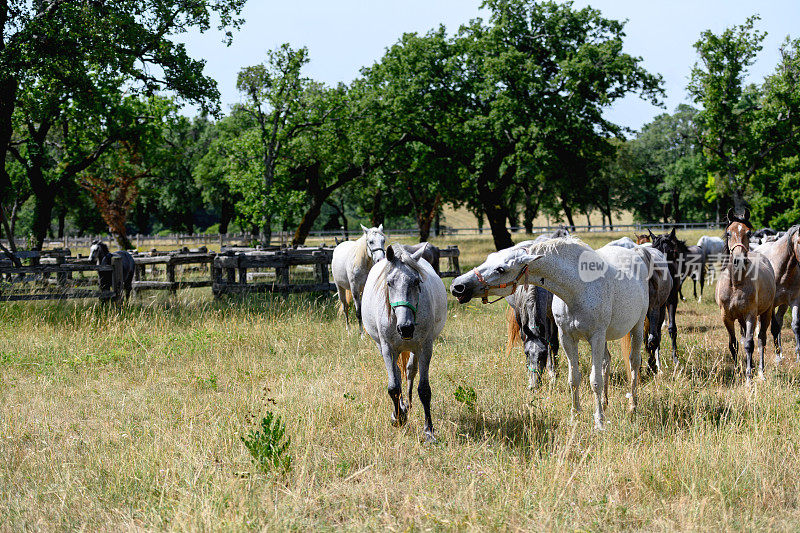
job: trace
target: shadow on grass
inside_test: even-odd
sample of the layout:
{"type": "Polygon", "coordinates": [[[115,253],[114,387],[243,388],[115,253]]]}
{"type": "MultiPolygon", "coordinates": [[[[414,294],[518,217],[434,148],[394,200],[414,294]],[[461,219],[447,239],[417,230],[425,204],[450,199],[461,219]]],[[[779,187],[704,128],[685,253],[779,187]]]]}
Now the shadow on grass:
{"type": "Polygon", "coordinates": [[[546,413],[530,411],[526,413],[522,411],[507,413],[492,414],[464,411],[459,416],[457,420],[457,433],[459,438],[473,442],[492,441],[504,446],[518,450],[528,456],[538,454],[550,454],[554,447],[555,438],[561,421],[546,413]]]}

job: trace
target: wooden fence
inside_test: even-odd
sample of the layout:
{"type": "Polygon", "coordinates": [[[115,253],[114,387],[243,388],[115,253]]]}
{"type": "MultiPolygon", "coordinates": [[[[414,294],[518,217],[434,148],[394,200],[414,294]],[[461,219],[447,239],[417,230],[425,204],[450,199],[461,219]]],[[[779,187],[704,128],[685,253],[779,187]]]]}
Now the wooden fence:
{"type": "Polygon", "coordinates": [[[100,265],[60,262],[56,264],[37,264],[20,267],[3,263],[0,268],[0,301],[61,300],[79,298],[97,298],[102,301],[121,300],[123,288],[122,259],[113,257],[110,265],[100,265]],[[95,289],[80,288],[83,280],[72,280],[75,272],[97,272],[99,278],[101,272],[110,272],[110,282],[108,286],[95,289]]]}
{"type": "MultiPolygon", "coordinates": [[[[174,295],[178,289],[210,287],[215,297],[254,292],[272,292],[285,294],[304,292],[335,292],[336,286],[331,282],[330,265],[333,253],[333,248],[320,247],[274,250],[262,250],[238,248],[219,253],[182,250],[174,252],[152,252],[134,255],[135,268],[132,288],[135,293],[152,290],[165,290],[174,295]]],[[[121,259],[114,257],[111,266],[99,266],[88,263],[87,258],[71,257],[68,250],[49,253],[19,252],[18,257],[32,263],[28,266],[16,267],[8,261],[0,261],[0,277],[7,281],[0,283],[0,301],[84,298],[98,298],[102,300],[121,299],[124,290],[121,259]],[[111,271],[111,287],[103,289],[79,288],[97,283],[97,279],[89,277],[73,278],[73,272],[99,272],[111,271]]],[[[440,272],[442,277],[460,276],[459,251],[455,245],[440,249],[440,258],[447,261],[447,269],[440,272]]]]}

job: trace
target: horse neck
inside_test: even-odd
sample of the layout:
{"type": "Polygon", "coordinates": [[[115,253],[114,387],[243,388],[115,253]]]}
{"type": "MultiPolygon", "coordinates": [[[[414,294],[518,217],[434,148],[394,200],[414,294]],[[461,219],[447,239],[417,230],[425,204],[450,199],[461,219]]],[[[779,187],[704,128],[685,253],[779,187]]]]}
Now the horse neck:
{"type": "MultiPolygon", "coordinates": [[[[579,254],[570,249],[567,254],[565,249],[551,253],[547,253],[535,261],[529,264],[528,271],[528,282],[541,287],[552,293],[568,303],[572,302],[581,291],[585,289],[586,284],[581,280],[577,268],[579,254]]],[[[582,253],[587,249],[581,249],[582,253]]]]}

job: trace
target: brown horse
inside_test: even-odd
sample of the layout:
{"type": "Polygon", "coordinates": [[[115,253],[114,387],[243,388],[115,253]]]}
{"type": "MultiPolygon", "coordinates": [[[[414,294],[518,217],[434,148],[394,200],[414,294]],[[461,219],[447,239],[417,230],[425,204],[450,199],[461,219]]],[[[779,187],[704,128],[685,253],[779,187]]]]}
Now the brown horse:
{"type": "Polygon", "coordinates": [[[722,269],[716,289],[716,299],[721,311],[722,320],[729,334],[729,349],[736,365],[738,346],[735,330],[735,322],[739,322],[742,333],[746,358],[746,379],[749,384],[753,368],[754,335],[757,320],[760,362],[759,375],[763,380],[764,372],[766,335],[773,313],[773,303],[775,296],[775,276],[770,262],[761,254],[749,251],[749,242],[752,232],[752,226],[749,220],[750,211],[746,208],[743,216],[736,216],[731,208],[728,213],[728,225],[725,234],[726,245],[729,255],[722,269]]]}
{"type": "Polygon", "coordinates": [[[777,240],[762,244],[757,251],[767,257],[770,262],[775,274],[776,288],[775,298],[773,304],[775,311],[772,321],[771,330],[774,340],[776,362],[780,362],[782,358],[781,331],[784,316],[790,305],[792,309],[792,322],[791,326],[796,338],[796,356],[800,361],[800,315],[799,311],[800,303],[800,235],[798,231],[800,226],[795,225],[777,240]]]}
{"type": "Polygon", "coordinates": [[[639,235],[635,233],[634,234],[637,246],[638,245],[640,245],[651,242],[651,238],[650,236],[645,234],[639,235]]]}

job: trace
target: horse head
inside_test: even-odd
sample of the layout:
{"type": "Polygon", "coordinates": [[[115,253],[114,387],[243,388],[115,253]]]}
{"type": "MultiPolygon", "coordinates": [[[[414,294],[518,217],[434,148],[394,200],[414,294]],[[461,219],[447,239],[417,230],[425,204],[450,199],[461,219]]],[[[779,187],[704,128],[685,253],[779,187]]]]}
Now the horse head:
{"type": "Polygon", "coordinates": [[[451,293],[458,299],[459,303],[466,303],[474,297],[479,296],[486,302],[489,296],[504,297],[514,293],[521,280],[526,273],[530,263],[542,257],[542,255],[529,253],[524,246],[516,246],[489,254],[485,262],[469,272],[454,279],[451,286],[451,293]]]}
{"type": "Polygon", "coordinates": [[[100,240],[96,240],[92,242],[89,256],[90,262],[100,265],[103,260],[110,252],[106,244],[100,240]]]}
{"type": "Polygon", "coordinates": [[[383,225],[381,224],[377,227],[368,228],[363,225],[361,225],[366,240],[366,244],[374,263],[376,263],[385,257],[386,253],[385,248],[385,243],[386,237],[383,231],[383,225]]]}
{"type": "Polygon", "coordinates": [[[741,216],[736,215],[732,207],[727,214],[728,224],[724,234],[727,250],[731,258],[731,263],[735,270],[741,272],[746,266],[752,232],[753,227],[749,219],[750,215],[749,209],[745,208],[744,214],[741,216]]]}
{"type": "Polygon", "coordinates": [[[421,285],[424,281],[425,276],[424,272],[417,263],[425,251],[423,247],[412,254],[410,254],[400,247],[390,246],[385,253],[387,261],[385,275],[389,315],[394,314],[398,333],[403,339],[408,340],[413,338],[416,322],[416,317],[419,304],[421,285]]]}

